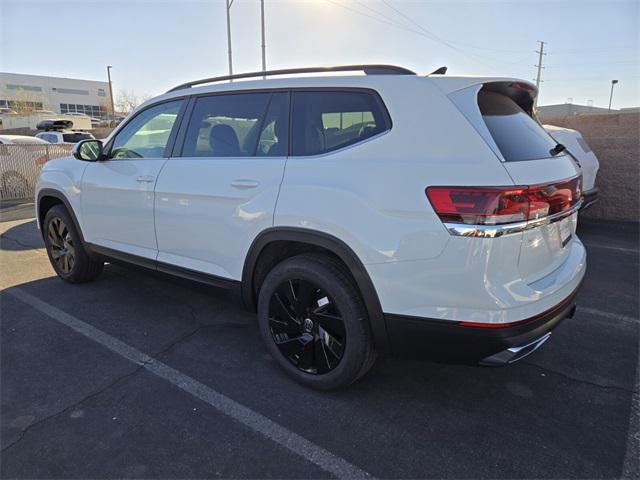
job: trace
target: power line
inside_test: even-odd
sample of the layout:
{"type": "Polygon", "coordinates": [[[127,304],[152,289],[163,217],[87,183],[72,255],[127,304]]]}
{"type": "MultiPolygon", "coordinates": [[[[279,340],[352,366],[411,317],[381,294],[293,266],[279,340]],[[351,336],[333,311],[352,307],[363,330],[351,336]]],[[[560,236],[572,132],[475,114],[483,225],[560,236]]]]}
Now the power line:
{"type": "MultiPolygon", "coordinates": [[[[432,41],[440,43],[490,68],[495,68],[483,61],[481,56],[473,53],[464,51],[420,26],[423,31],[417,30],[400,23],[397,21],[367,6],[368,10],[373,11],[379,15],[379,16],[375,16],[333,0],[324,0],[327,2],[344,9],[384,24],[422,36],[432,41]],[[380,16],[381,16],[385,19],[378,17],[380,16]]],[[[486,58],[490,61],[509,64],[513,63],[495,59],[486,58]]]]}
{"type": "MultiPolygon", "coordinates": [[[[521,53],[521,50],[509,50],[484,47],[443,39],[416,22],[398,9],[383,0],[380,1],[407,20],[419,28],[432,39],[446,42],[448,45],[458,45],[477,50],[491,51],[501,53],[521,53]]],[[[393,23],[398,27],[414,33],[419,33],[410,28],[406,28],[407,26],[398,22],[394,19],[375,9],[359,0],[354,0],[354,2],[360,5],[364,8],[386,19],[388,22],[393,23]]]]}

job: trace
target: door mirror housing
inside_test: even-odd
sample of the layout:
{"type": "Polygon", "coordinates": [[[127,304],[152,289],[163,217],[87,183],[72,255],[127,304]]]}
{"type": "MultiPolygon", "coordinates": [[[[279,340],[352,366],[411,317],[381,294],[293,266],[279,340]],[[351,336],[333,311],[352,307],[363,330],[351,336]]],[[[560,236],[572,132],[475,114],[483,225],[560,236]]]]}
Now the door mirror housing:
{"type": "Polygon", "coordinates": [[[101,160],[103,157],[103,145],[100,140],[90,139],[82,140],[75,145],[72,150],[72,155],[77,159],[84,161],[90,161],[92,162],[101,160]]]}

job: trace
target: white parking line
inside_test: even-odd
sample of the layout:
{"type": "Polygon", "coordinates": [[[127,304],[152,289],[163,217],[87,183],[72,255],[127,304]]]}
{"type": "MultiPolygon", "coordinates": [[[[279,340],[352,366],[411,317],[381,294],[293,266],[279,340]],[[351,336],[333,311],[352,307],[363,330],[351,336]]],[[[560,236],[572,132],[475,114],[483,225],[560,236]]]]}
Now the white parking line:
{"type": "Polygon", "coordinates": [[[133,347],[18,288],[4,290],[7,293],[84,336],[98,343],[124,358],[142,366],[150,372],[167,381],[210,405],[219,411],[291,451],[325,471],[340,478],[371,478],[371,475],[363,470],[271,420],[192,378],[147,355],[133,347]]]}
{"type": "Polygon", "coordinates": [[[630,423],[627,443],[622,472],[622,478],[631,480],[640,478],[640,395],[640,367],[637,367],[636,372],[635,392],[632,397],[630,423]]]}
{"type": "Polygon", "coordinates": [[[587,307],[578,306],[577,311],[602,317],[632,323],[640,323],[640,319],[629,316],[623,315],[591,308],[587,307]]]}

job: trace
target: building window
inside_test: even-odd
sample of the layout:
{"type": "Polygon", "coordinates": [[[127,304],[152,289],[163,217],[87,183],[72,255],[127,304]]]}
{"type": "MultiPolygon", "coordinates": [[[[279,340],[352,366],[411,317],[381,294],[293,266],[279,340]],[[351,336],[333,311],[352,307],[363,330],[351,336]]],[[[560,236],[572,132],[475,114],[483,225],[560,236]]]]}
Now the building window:
{"type": "Polygon", "coordinates": [[[60,88],[55,88],[51,89],[58,92],[57,93],[63,94],[82,95],[89,95],[89,91],[87,90],[74,89],[60,88]]]}
{"type": "Polygon", "coordinates": [[[62,114],[69,113],[81,113],[87,115],[91,117],[104,117],[107,113],[105,108],[101,106],[95,105],[64,104],[62,102],[60,105],[60,111],[62,114]]]}
{"type": "Polygon", "coordinates": [[[22,85],[12,84],[8,84],[6,85],[8,90],[20,90],[34,92],[40,92],[42,91],[42,87],[36,86],[22,85]]]}
{"type": "Polygon", "coordinates": [[[106,95],[105,89],[99,88],[98,91],[98,96],[100,96],[105,97],[106,95]]]}

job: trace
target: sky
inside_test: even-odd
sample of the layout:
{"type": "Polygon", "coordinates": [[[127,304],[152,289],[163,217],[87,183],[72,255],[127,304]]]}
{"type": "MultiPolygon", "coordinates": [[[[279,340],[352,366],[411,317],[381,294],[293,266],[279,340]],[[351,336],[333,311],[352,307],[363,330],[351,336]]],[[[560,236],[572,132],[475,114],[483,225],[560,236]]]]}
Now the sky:
{"type": "MultiPolygon", "coordinates": [[[[545,1],[513,0],[509,1],[351,0],[265,0],[267,69],[361,63],[383,63],[401,65],[424,74],[445,65],[450,73],[506,76],[534,80],[539,39],[546,42],[539,105],[569,102],[607,107],[612,80],[617,78],[612,108],[640,106],[640,1],[545,1]]],[[[115,97],[121,89],[131,91],[138,96],[155,96],[180,83],[194,79],[228,74],[225,0],[0,0],[0,71],[106,81],[106,65],[112,65],[112,78],[115,97]]],[[[230,8],[234,73],[261,69],[260,0],[235,0],[230,8]]]]}

